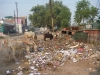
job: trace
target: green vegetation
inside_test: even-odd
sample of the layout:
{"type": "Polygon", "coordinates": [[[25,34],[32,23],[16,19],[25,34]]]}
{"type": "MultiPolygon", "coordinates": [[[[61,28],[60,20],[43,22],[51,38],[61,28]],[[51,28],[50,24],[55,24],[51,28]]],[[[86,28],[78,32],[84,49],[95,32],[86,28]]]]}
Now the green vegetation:
{"type": "MultiPolygon", "coordinates": [[[[76,9],[74,17],[75,24],[80,25],[84,24],[84,25],[88,23],[91,24],[95,23],[94,22],[95,17],[98,15],[98,9],[96,7],[92,6],[88,0],[81,0],[77,2],[76,5],[76,9]]],[[[34,27],[38,27],[45,26],[49,27],[51,30],[52,26],[51,16],[50,9],[50,5],[51,4],[47,3],[44,5],[39,5],[32,7],[30,11],[33,13],[31,14],[29,14],[29,19],[34,27]]],[[[59,29],[70,26],[71,22],[70,24],[71,20],[71,14],[70,9],[66,6],[68,5],[64,5],[63,6],[62,1],[56,1],[52,0],[51,2],[52,6],[53,25],[58,27],[59,29]]]]}
{"type": "Polygon", "coordinates": [[[82,1],[78,1],[76,5],[76,9],[74,17],[75,22],[79,25],[81,24],[79,23],[88,23],[92,24],[94,22],[94,18],[98,15],[98,9],[96,7],[92,6],[88,0],[80,0],[82,1]]]}
{"type": "MultiPolygon", "coordinates": [[[[51,20],[50,7],[49,3],[48,3],[44,5],[38,5],[34,7],[33,6],[31,10],[32,14],[29,14],[29,19],[34,26],[35,27],[48,26],[46,27],[52,28],[51,20]]],[[[56,26],[60,28],[63,27],[61,28],[69,26],[71,21],[71,14],[70,9],[66,6],[62,4],[62,1],[54,1],[52,0],[52,12],[53,16],[54,26],[56,26]]]]}

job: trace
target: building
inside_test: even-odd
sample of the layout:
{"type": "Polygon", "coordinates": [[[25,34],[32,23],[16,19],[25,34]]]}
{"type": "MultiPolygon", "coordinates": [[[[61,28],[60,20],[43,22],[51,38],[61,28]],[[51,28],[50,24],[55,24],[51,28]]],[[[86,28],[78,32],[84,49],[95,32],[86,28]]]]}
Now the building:
{"type": "Polygon", "coordinates": [[[14,19],[13,17],[11,18],[0,19],[0,32],[1,32],[5,34],[10,33],[17,33],[15,32],[19,33],[23,33],[25,25],[26,27],[27,25],[27,17],[18,17],[18,21],[16,17],[14,19]]]}
{"type": "Polygon", "coordinates": [[[18,33],[23,33],[24,32],[27,25],[27,17],[18,17],[18,21],[16,16],[15,18],[16,30],[18,33]]]}
{"type": "Polygon", "coordinates": [[[14,21],[5,19],[0,19],[0,32],[6,34],[10,33],[11,32],[16,31],[14,30],[15,28],[14,21]]]}

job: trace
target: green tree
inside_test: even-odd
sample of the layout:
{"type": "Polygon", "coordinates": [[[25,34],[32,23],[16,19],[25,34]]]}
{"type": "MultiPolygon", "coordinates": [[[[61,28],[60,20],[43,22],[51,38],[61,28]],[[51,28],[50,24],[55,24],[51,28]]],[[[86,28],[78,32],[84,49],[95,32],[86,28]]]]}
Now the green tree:
{"type": "MultiPolygon", "coordinates": [[[[49,3],[44,4],[46,5],[38,5],[34,7],[32,7],[31,12],[33,12],[33,13],[29,15],[29,19],[34,26],[35,27],[41,27],[42,25],[45,26],[49,26],[47,27],[52,28],[51,20],[50,7],[49,3]]],[[[53,13],[54,26],[58,26],[60,29],[61,25],[62,27],[66,27],[70,25],[71,15],[70,9],[64,5],[63,6],[62,1],[54,1],[52,0],[52,15],[53,13]]]]}
{"type": "Polygon", "coordinates": [[[45,23],[45,17],[46,11],[45,6],[41,5],[36,5],[38,6],[32,7],[31,12],[33,12],[33,14],[29,14],[29,19],[32,23],[34,26],[35,27],[41,27],[41,25],[45,25],[46,21],[45,23]]]}
{"type": "Polygon", "coordinates": [[[76,20],[74,21],[80,24],[83,20],[83,24],[85,20],[85,19],[89,17],[89,13],[88,15],[89,10],[87,9],[89,9],[89,5],[90,5],[89,1],[85,0],[80,0],[82,1],[78,1],[76,5],[76,9],[74,19],[76,20]]]}
{"type": "Polygon", "coordinates": [[[80,25],[80,23],[86,23],[90,21],[91,22],[92,20],[92,23],[95,17],[98,13],[98,9],[96,7],[92,6],[91,5],[89,1],[87,0],[80,0],[82,1],[78,1],[76,4],[76,9],[74,17],[74,21],[79,24],[77,25],[80,25]]]}
{"type": "Polygon", "coordinates": [[[98,13],[98,9],[96,7],[92,6],[91,5],[90,12],[90,20],[93,24],[95,16],[97,16],[98,13]]]}

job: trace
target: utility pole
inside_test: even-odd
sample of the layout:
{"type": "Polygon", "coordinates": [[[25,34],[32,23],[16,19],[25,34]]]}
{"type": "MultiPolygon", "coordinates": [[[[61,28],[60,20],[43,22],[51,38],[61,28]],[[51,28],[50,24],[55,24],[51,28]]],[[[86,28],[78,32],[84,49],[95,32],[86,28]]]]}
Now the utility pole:
{"type": "Polygon", "coordinates": [[[51,0],[49,0],[50,6],[50,10],[51,16],[52,26],[52,30],[54,33],[54,29],[53,20],[52,9],[51,0]]]}
{"type": "Polygon", "coordinates": [[[15,23],[15,9],[14,11],[14,25],[15,23]]]}
{"type": "Polygon", "coordinates": [[[19,3],[15,2],[16,6],[17,17],[17,21],[18,29],[18,33],[19,35],[19,30],[18,19],[18,4],[19,3]]]}
{"type": "Polygon", "coordinates": [[[15,9],[14,12],[14,21],[15,29],[16,31],[16,27],[15,16],[15,9]]]}

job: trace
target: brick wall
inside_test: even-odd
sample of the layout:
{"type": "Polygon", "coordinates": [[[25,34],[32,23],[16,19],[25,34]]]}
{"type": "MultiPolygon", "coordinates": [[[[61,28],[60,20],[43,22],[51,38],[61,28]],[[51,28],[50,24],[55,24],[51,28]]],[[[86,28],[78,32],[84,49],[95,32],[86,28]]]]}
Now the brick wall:
{"type": "Polygon", "coordinates": [[[88,41],[91,42],[99,42],[100,40],[100,30],[82,30],[87,33],[88,33],[88,41]]]}

